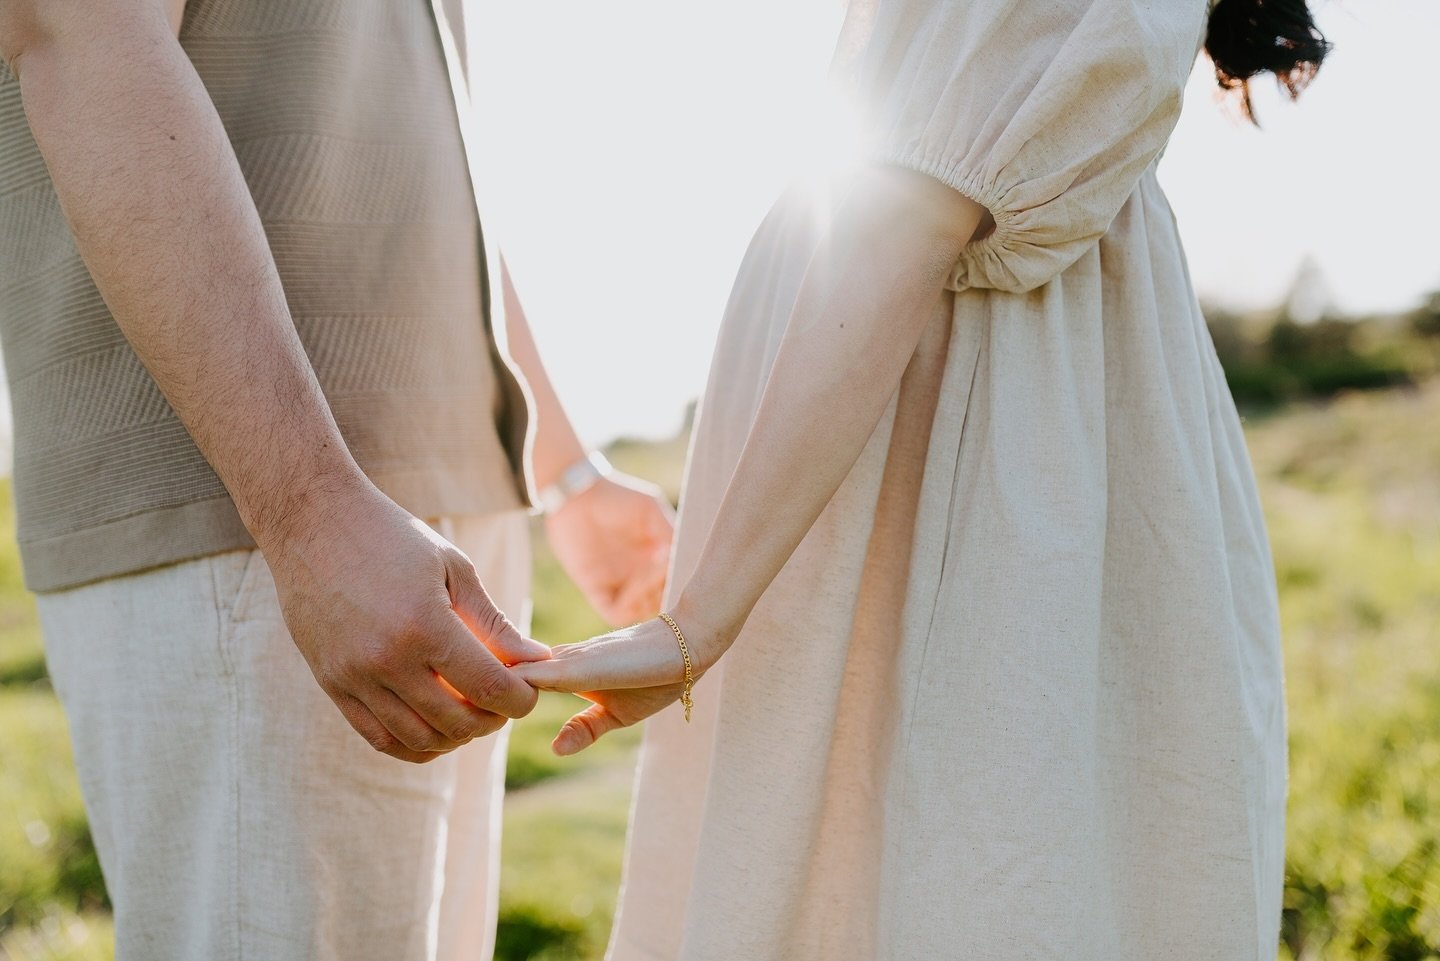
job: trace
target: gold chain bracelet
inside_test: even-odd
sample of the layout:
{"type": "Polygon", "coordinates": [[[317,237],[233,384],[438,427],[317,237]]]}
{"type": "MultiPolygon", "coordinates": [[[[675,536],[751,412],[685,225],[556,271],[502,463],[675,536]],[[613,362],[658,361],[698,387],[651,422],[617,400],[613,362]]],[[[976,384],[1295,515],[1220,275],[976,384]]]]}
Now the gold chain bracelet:
{"type": "Polygon", "coordinates": [[[691,694],[693,687],[694,679],[692,662],[687,643],[680,629],[672,617],[668,613],[662,612],[657,615],[668,625],[676,637],[684,663],[684,686],[681,696],[681,702],[684,708],[684,715],[686,722],[690,722],[693,705],[691,694]]]}

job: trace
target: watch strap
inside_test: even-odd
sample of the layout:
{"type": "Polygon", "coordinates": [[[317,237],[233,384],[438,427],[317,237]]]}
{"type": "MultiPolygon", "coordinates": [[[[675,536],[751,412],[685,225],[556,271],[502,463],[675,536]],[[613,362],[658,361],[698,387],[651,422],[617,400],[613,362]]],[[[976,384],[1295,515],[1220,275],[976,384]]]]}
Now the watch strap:
{"type": "Polygon", "coordinates": [[[614,469],[608,460],[599,451],[592,451],[565,469],[555,481],[538,491],[539,504],[545,514],[555,513],[570,500],[587,490],[601,479],[612,473],[614,469]]]}

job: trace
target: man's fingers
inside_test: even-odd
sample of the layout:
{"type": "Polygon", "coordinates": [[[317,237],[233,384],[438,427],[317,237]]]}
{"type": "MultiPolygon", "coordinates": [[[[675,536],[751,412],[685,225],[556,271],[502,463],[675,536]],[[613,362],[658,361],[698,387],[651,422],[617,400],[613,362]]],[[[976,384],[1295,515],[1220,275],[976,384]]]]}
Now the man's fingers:
{"type": "Polygon", "coordinates": [[[439,753],[414,751],[406,746],[387,729],[366,705],[356,698],[345,694],[332,694],[332,698],[343,715],[360,736],[376,750],[397,759],[414,763],[425,763],[441,756],[439,753]]]}
{"type": "Polygon", "coordinates": [[[469,560],[461,555],[447,562],[447,587],[455,612],[475,636],[505,665],[547,658],[551,652],[547,646],[524,636],[494,603],[485,590],[469,560]]]}
{"type": "Polygon", "coordinates": [[[407,680],[406,684],[396,686],[391,689],[431,727],[453,741],[461,744],[497,731],[507,722],[507,718],[477,707],[471,703],[442,678],[432,672],[426,672],[423,676],[407,680]]]}
{"type": "Polygon", "coordinates": [[[565,723],[552,743],[552,750],[559,756],[572,755],[590,746],[604,734],[626,726],[600,704],[593,705],[578,713],[565,723]]]}
{"type": "Polygon", "coordinates": [[[393,737],[411,751],[419,753],[445,753],[459,747],[463,743],[450,738],[433,727],[393,691],[378,687],[366,693],[366,705],[393,737]]]}
{"type": "Polygon", "coordinates": [[[468,626],[452,616],[436,639],[436,646],[430,655],[429,666],[460,694],[478,708],[510,718],[524,717],[533,709],[538,698],[536,690],[511,669],[506,667],[484,646],[478,643],[468,626]]]}

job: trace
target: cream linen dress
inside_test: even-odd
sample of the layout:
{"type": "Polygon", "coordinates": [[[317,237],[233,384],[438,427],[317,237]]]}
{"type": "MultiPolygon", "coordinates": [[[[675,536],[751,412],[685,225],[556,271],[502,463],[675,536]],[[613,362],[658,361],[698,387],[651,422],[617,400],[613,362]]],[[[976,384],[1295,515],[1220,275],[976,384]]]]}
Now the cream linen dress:
{"type": "MultiPolygon", "coordinates": [[[[1188,277],[1174,218],[1154,174],[1206,25],[1205,0],[885,0],[851,8],[840,55],[868,107],[864,130],[874,158],[927,172],[987,206],[997,226],[968,249],[884,419],[843,487],[754,612],[732,650],[696,688],[694,724],[672,707],[651,720],[645,737],[612,961],[1274,961],[1282,894],[1285,738],[1276,600],[1266,536],[1238,419],[1188,277]]],[[[745,438],[830,202],[823,192],[793,191],[782,198],[753,239],[728,306],[692,446],[672,584],[687,580],[745,438]]]]}

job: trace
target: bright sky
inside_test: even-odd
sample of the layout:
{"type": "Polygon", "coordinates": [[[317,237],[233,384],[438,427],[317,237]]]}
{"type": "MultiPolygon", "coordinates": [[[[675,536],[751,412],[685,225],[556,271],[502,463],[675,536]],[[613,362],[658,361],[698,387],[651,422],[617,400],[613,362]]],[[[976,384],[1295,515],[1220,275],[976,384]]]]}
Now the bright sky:
{"type": "MultiPolygon", "coordinates": [[[[618,435],[673,433],[686,403],[700,394],[729,285],[750,236],[779,190],[803,168],[815,138],[807,107],[818,98],[842,9],[837,0],[730,0],[723,4],[677,4],[670,0],[553,1],[471,0],[471,42],[479,72],[477,92],[494,137],[487,215],[504,246],[548,365],[582,433],[597,444],[618,435]]],[[[1440,5],[1431,0],[1321,0],[1316,13],[1336,51],[1298,106],[1283,104],[1264,82],[1255,100],[1264,130],[1247,128],[1214,102],[1209,64],[1200,61],[1162,170],[1202,298],[1229,306],[1266,305],[1283,298],[1304,256],[1317,260],[1338,308],[1351,311],[1404,309],[1440,285],[1440,174],[1440,127],[1430,46],[1440,34],[1440,5]]]]}
{"type": "MultiPolygon", "coordinates": [[[[501,239],[550,370],[583,436],[597,445],[619,435],[664,436],[677,430],[686,404],[700,394],[729,285],[749,238],[779,190],[824,148],[810,106],[822,98],[828,61],[843,9],[839,0],[729,0],[725,3],[679,4],[671,0],[468,0],[477,97],[494,142],[486,157],[488,234],[501,239]]],[[[1213,101],[1211,73],[1203,59],[1191,80],[1186,109],[1161,167],[1202,298],[1232,306],[1269,305],[1285,295],[1303,257],[1318,262],[1337,307],[1351,311],[1404,309],[1440,285],[1440,136],[1431,48],[1440,31],[1440,4],[1432,0],[1321,0],[1316,11],[1336,50],[1299,105],[1283,104],[1263,82],[1256,98],[1263,131],[1241,124],[1213,101]]],[[[8,403],[0,396],[0,448],[8,448],[8,403]]]]}

